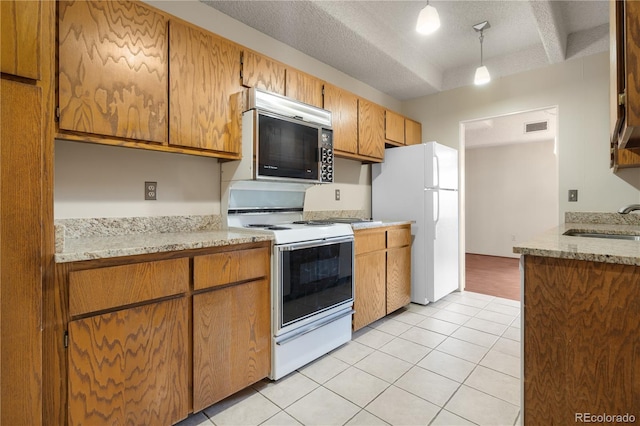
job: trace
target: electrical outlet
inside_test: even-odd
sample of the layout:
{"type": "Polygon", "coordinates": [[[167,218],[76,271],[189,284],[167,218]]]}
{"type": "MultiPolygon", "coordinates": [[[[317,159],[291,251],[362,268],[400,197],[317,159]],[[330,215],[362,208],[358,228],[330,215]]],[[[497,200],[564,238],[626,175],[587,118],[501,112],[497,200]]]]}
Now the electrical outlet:
{"type": "Polygon", "coordinates": [[[157,198],[157,182],[147,182],[149,181],[145,182],[145,200],[156,200],[157,198]]]}
{"type": "Polygon", "coordinates": [[[578,190],[576,189],[570,189],[568,192],[568,201],[571,202],[577,202],[578,200],[578,190]]]}
{"type": "Polygon", "coordinates": [[[340,189],[336,189],[335,192],[335,200],[338,201],[339,201],[341,196],[340,195],[340,189]]]}

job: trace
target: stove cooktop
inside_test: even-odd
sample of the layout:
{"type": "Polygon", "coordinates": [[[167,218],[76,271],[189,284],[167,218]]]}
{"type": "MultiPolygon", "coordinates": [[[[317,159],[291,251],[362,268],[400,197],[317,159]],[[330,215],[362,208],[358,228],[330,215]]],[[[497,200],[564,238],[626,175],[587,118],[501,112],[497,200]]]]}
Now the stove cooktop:
{"type": "MultiPolygon", "coordinates": [[[[238,224],[234,225],[243,227],[272,233],[276,244],[287,244],[299,242],[326,239],[354,235],[351,226],[347,224],[337,224],[332,222],[316,221],[299,221],[280,223],[258,223],[238,224]]],[[[231,223],[230,226],[235,226],[231,223]]]]}

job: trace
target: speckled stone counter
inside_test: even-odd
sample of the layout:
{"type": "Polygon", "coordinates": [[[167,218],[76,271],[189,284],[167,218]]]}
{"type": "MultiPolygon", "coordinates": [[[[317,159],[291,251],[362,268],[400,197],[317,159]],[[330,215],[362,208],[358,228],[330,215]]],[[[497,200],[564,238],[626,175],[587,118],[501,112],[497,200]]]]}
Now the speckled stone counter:
{"type": "Polygon", "coordinates": [[[101,218],[56,220],[56,246],[55,263],[62,263],[86,260],[164,252],[223,246],[272,240],[271,234],[258,231],[237,229],[231,230],[219,229],[220,223],[219,217],[211,216],[166,216],[168,217],[126,218],[101,218]]]}
{"type": "Polygon", "coordinates": [[[617,213],[566,213],[565,218],[565,223],[549,230],[524,243],[518,245],[513,248],[514,253],[529,255],[622,264],[633,265],[640,265],[640,241],[585,237],[562,235],[567,231],[590,232],[612,234],[619,234],[640,235],[640,216],[635,214],[621,215],[617,213]]]}
{"type": "Polygon", "coordinates": [[[351,224],[353,230],[373,228],[379,227],[394,226],[409,224],[414,223],[411,221],[399,221],[371,220],[366,216],[366,212],[362,210],[339,210],[335,211],[304,211],[304,219],[309,220],[326,220],[334,218],[359,218],[363,220],[363,222],[356,222],[351,224]]]}
{"type": "Polygon", "coordinates": [[[370,229],[370,228],[385,227],[394,226],[409,225],[413,223],[412,221],[372,221],[368,222],[363,222],[353,223],[352,226],[353,230],[370,229]]]}

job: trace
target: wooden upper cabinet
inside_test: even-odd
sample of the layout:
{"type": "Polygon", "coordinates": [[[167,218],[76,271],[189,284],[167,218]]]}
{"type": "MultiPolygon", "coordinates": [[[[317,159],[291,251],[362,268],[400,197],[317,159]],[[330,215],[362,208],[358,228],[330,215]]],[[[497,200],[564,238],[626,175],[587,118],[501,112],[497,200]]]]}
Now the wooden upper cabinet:
{"type": "Polygon", "coordinates": [[[610,5],[611,9],[610,17],[611,21],[610,30],[611,80],[611,118],[613,130],[612,140],[617,140],[617,148],[640,148],[640,2],[632,1],[612,1],[610,5]]]}
{"type": "Polygon", "coordinates": [[[196,27],[171,20],[170,41],[170,107],[171,115],[169,144],[228,153],[237,158],[240,154],[239,130],[241,116],[235,96],[243,90],[240,81],[240,63],[241,47],[196,27]]]}
{"type": "Polygon", "coordinates": [[[404,122],[405,124],[405,145],[411,145],[418,144],[422,143],[422,124],[411,119],[405,118],[404,122]]]}
{"type": "Polygon", "coordinates": [[[386,110],[385,113],[385,138],[386,142],[396,145],[405,145],[405,121],[404,117],[392,111],[386,110]]]}
{"type": "Polygon", "coordinates": [[[59,87],[60,129],[100,135],[163,143],[167,142],[168,64],[167,21],[163,15],[155,12],[140,2],[120,1],[59,1],[59,87]]]}
{"type": "Polygon", "coordinates": [[[358,143],[359,155],[367,157],[371,161],[381,162],[384,156],[385,140],[384,134],[385,124],[385,111],[383,107],[361,98],[360,97],[358,109],[358,143]]]}
{"type": "Polygon", "coordinates": [[[286,79],[285,92],[286,96],[307,104],[322,108],[323,104],[323,98],[322,94],[323,90],[323,81],[318,79],[315,77],[292,68],[286,68],[286,79]]]}
{"type": "Polygon", "coordinates": [[[329,84],[324,84],[324,109],[331,111],[332,115],[333,141],[335,154],[340,155],[341,153],[358,154],[358,97],[350,92],[329,84]]]}
{"type": "Polygon", "coordinates": [[[0,14],[2,33],[0,40],[0,72],[38,80],[41,76],[41,66],[40,57],[42,46],[41,36],[42,26],[41,1],[30,1],[4,0],[0,3],[0,14]]]}
{"type": "Polygon", "coordinates": [[[247,87],[254,87],[285,96],[285,65],[253,51],[245,49],[243,53],[242,68],[242,84],[247,87]]]}
{"type": "Polygon", "coordinates": [[[635,27],[637,31],[640,14],[636,2],[616,1],[610,1],[610,136],[610,166],[615,170],[640,166],[640,149],[624,149],[634,146],[638,146],[639,139],[637,127],[634,129],[632,121],[638,118],[638,108],[640,108],[640,84],[638,80],[638,59],[640,47],[640,40],[634,41],[634,34],[630,34],[626,29],[635,27]],[[628,88],[630,80],[633,84],[628,88]],[[630,19],[637,22],[629,23],[630,19]],[[631,38],[626,42],[627,36],[631,38]],[[624,55],[630,55],[627,59],[624,55]],[[632,72],[630,78],[628,72],[632,72]],[[631,61],[628,65],[627,60],[631,61]]]}

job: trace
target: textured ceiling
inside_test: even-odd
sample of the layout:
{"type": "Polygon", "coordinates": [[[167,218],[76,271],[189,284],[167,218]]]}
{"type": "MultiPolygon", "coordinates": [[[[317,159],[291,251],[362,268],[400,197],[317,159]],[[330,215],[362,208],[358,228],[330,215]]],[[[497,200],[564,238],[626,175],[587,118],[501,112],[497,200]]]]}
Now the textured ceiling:
{"type": "Polygon", "coordinates": [[[484,36],[484,63],[494,78],[542,67],[569,59],[605,51],[609,48],[608,34],[609,4],[606,0],[577,1],[535,0],[485,1],[431,0],[430,4],[438,10],[442,26],[435,34],[419,35],[414,28],[419,11],[426,5],[426,1],[280,1],[250,0],[232,1],[200,0],[206,4],[235,19],[339,70],[399,100],[406,100],[472,84],[473,74],[480,61],[480,47],[478,35],[471,26],[487,19],[491,25],[484,36]]]}

